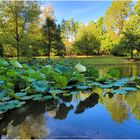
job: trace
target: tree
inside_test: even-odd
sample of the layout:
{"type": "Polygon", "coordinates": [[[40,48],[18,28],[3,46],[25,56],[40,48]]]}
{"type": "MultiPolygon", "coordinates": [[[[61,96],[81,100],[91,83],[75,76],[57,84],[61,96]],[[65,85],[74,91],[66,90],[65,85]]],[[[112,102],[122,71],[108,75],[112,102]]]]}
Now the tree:
{"type": "Polygon", "coordinates": [[[71,18],[67,20],[65,20],[63,19],[61,23],[61,29],[62,35],[62,39],[66,47],[66,53],[69,55],[73,53],[72,51],[72,47],[74,46],[72,46],[75,39],[76,35],[79,25],[79,23],[72,18],[71,18]]]}
{"type": "Polygon", "coordinates": [[[104,39],[105,34],[104,23],[104,18],[102,17],[101,16],[95,24],[96,24],[96,29],[95,30],[96,34],[96,38],[98,41],[98,46],[97,51],[99,55],[101,49],[102,43],[102,42],[104,39]]]}
{"type": "Polygon", "coordinates": [[[56,24],[55,22],[53,8],[52,10],[50,6],[49,8],[46,8],[44,12],[45,17],[45,19],[46,17],[45,22],[42,27],[43,34],[44,40],[44,42],[47,46],[47,52],[48,58],[50,61],[51,49],[53,48],[55,40],[56,34],[56,24]]]}
{"type": "Polygon", "coordinates": [[[89,55],[98,54],[98,48],[100,45],[99,46],[99,41],[96,37],[96,26],[95,22],[91,21],[90,21],[88,25],[81,25],[78,30],[77,33],[76,38],[74,43],[75,49],[77,52],[77,54],[85,55],[89,55]]]}
{"type": "Polygon", "coordinates": [[[65,50],[66,52],[64,44],[62,40],[61,31],[61,27],[62,26],[58,25],[56,31],[56,44],[55,45],[56,55],[64,57],[63,56],[65,55],[65,50]]]}
{"type": "Polygon", "coordinates": [[[134,34],[133,35],[133,31],[126,31],[128,32],[124,32],[124,35],[122,39],[121,40],[120,45],[121,45],[123,50],[130,53],[131,57],[132,60],[133,58],[133,52],[135,49],[139,49],[140,44],[140,40],[138,35],[134,34]]]}
{"type": "Polygon", "coordinates": [[[16,45],[17,53],[17,58],[19,61],[20,53],[20,43],[22,39],[23,39],[30,24],[34,22],[38,17],[40,13],[40,8],[37,2],[33,1],[16,1],[12,0],[14,1],[1,1],[0,4],[0,27],[2,28],[4,35],[8,37],[13,41],[13,45],[16,45]]]}
{"type": "Polygon", "coordinates": [[[114,40],[117,37],[115,36],[121,37],[123,30],[124,24],[128,17],[131,13],[131,11],[132,1],[113,1],[111,5],[107,10],[105,14],[105,23],[107,31],[114,40]]]}
{"type": "Polygon", "coordinates": [[[125,51],[130,53],[131,57],[132,60],[133,58],[133,52],[135,49],[139,51],[140,51],[140,47],[139,49],[140,43],[140,27],[139,29],[140,25],[140,10],[139,6],[140,8],[140,4],[138,1],[134,6],[134,8],[131,15],[129,17],[125,24],[123,34],[123,36],[121,40],[120,44],[125,51]]]}

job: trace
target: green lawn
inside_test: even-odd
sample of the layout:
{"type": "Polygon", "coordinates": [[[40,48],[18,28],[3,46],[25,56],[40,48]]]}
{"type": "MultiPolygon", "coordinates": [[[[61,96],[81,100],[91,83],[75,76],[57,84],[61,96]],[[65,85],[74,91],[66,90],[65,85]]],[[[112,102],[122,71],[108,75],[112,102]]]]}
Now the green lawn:
{"type": "Polygon", "coordinates": [[[121,64],[131,64],[140,63],[140,61],[130,60],[129,61],[129,57],[120,57],[108,55],[109,56],[101,56],[85,57],[80,57],[72,58],[74,57],[69,57],[62,59],[64,58],[58,58],[58,57],[56,58],[54,57],[51,59],[60,61],[62,60],[66,60],[80,62],[83,64],[87,64],[91,65],[94,64],[99,65],[104,64],[102,65],[107,65],[112,64],[110,65],[115,64],[113,65],[121,64]]]}

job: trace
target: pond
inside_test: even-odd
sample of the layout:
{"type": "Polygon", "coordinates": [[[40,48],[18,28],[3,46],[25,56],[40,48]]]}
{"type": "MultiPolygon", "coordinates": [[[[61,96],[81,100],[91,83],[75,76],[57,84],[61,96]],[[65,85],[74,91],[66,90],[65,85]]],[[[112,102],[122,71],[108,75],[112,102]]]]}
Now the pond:
{"type": "MultiPolygon", "coordinates": [[[[140,132],[139,134],[140,126],[140,95],[139,91],[123,95],[113,94],[109,94],[105,95],[103,90],[96,88],[92,90],[82,91],[78,94],[62,97],[61,100],[50,100],[46,102],[29,102],[21,108],[12,110],[0,115],[0,136],[2,139],[11,138],[46,138],[52,139],[72,138],[86,139],[91,138],[126,138],[140,138],[140,132]]],[[[121,77],[128,77],[140,74],[139,65],[128,65],[123,66],[112,66],[121,70],[121,77]]],[[[100,72],[104,71],[104,67],[100,68],[100,72]]]]}

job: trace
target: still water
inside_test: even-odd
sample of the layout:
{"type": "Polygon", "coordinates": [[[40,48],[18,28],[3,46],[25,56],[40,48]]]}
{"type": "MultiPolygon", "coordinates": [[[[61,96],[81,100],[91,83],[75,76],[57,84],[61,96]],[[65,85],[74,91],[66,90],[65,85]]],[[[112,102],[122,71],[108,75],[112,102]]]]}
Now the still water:
{"type": "MultiPolygon", "coordinates": [[[[13,138],[38,138],[43,139],[43,138],[47,139],[48,138],[53,139],[58,138],[56,139],[69,138],[80,138],[78,139],[87,138],[85,139],[92,138],[107,138],[105,139],[112,138],[140,138],[140,91],[130,93],[126,95],[103,95],[104,91],[100,89],[96,88],[91,91],[83,91],[79,94],[67,97],[63,97],[60,101],[53,101],[28,103],[23,107],[19,109],[12,110],[6,113],[7,114],[0,115],[0,136],[2,139],[13,138]]],[[[121,77],[127,77],[140,74],[140,69],[136,66],[117,66],[115,67],[121,70],[121,77]]],[[[104,69],[101,69],[100,72],[104,72],[104,69]]]]}

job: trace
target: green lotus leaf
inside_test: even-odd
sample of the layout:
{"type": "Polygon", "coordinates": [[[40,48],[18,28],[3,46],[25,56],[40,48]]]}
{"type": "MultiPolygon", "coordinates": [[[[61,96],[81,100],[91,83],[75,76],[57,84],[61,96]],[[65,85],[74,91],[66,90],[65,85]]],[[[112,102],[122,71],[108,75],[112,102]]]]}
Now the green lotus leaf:
{"type": "Polygon", "coordinates": [[[5,67],[9,65],[9,64],[5,59],[1,58],[0,59],[0,67],[5,67]]]}
{"type": "Polygon", "coordinates": [[[10,63],[15,67],[18,68],[22,68],[22,65],[16,60],[12,59],[11,61],[10,59],[10,63]]]}
{"type": "Polygon", "coordinates": [[[112,90],[111,93],[118,94],[127,94],[128,92],[124,90],[120,89],[116,89],[118,90],[112,90]]]}
{"type": "Polygon", "coordinates": [[[83,65],[79,63],[80,64],[76,64],[75,67],[75,69],[79,72],[86,72],[86,67],[83,65]]]}
{"type": "Polygon", "coordinates": [[[124,87],[120,89],[123,89],[121,90],[130,91],[137,91],[137,88],[131,87],[124,87]]]}
{"type": "Polygon", "coordinates": [[[22,92],[19,92],[17,93],[14,94],[18,97],[21,97],[26,95],[26,93],[22,92]]]}
{"type": "Polygon", "coordinates": [[[45,92],[49,89],[48,84],[48,82],[46,81],[33,81],[31,85],[31,86],[35,91],[40,92],[45,92]]]}
{"type": "Polygon", "coordinates": [[[79,91],[73,91],[71,92],[68,93],[72,95],[79,94],[81,93],[79,91]]]}

